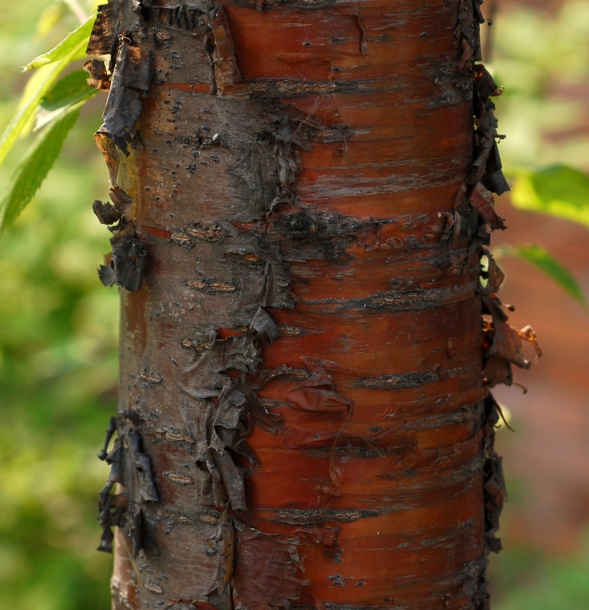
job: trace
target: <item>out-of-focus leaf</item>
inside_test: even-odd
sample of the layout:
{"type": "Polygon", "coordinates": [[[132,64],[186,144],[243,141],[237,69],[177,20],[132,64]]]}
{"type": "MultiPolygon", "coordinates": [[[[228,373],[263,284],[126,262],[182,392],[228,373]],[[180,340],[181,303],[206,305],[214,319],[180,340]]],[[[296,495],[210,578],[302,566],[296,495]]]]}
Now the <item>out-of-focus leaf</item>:
{"type": "Polygon", "coordinates": [[[67,58],[71,59],[80,54],[80,50],[84,51],[93,26],[95,16],[92,16],[73,31],[63,40],[59,44],[49,51],[43,54],[38,56],[26,65],[23,70],[26,71],[67,58]]]}
{"type": "Polygon", "coordinates": [[[84,102],[96,94],[98,90],[89,86],[87,83],[88,74],[83,70],[78,70],[69,74],[57,82],[47,94],[41,99],[37,115],[37,121],[35,127],[35,132],[63,114],[72,105],[80,102],[84,102]]]}
{"type": "Polygon", "coordinates": [[[66,7],[62,0],[56,0],[44,9],[38,21],[37,25],[36,38],[39,39],[45,36],[58,24],[62,21],[66,13],[66,7]]]}
{"type": "Polygon", "coordinates": [[[45,66],[36,74],[31,77],[31,86],[26,88],[20,103],[18,111],[6,128],[0,139],[0,164],[1,164],[19,136],[26,132],[32,125],[35,112],[41,99],[56,80],[69,62],[64,59],[51,65],[45,66]]]}
{"type": "Polygon", "coordinates": [[[537,245],[528,245],[520,246],[504,245],[494,250],[493,254],[496,256],[515,256],[522,259],[535,266],[556,281],[559,286],[582,305],[586,307],[586,301],[581,287],[573,275],[545,249],[537,245]]]}
{"type": "Polygon", "coordinates": [[[8,192],[0,204],[0,232],[14,221],[30,201],[41,185],[60,153],[64,140],[78,118],[83,103],[78,103],[69,107],[53,124],[39,135],[25,157],[15,171],[8,192]]]}
{"type": "Polygon", "coordinates": [[[589,226],[589,176],[583,172],[569,166],[561,165],[556,165],[535,171],[520,170],[516,172],[517,178],[511,197],[514,205],[519,208],[548,214],[589,226]]]}
{"type": "MultiPolygon", "coordinates": [[[[40,68],[31,75],[26,84],[18,105],[16,112],[17,115],[29,104],[39,88],[43,86],[48,77],[49,73],[52,73],[55,67],[54,65],[48,65],[40,68]]],[[[34,127],[36,118],[34,112],[35,107],[34,105],[32,111],[28,113],[28,117],[17,133],[15,137],[23,138],[30,134],[34,127]]],[[[8,127],[6,131],[1,138],[8,134],[8,127]]],[[[33,102],[37,105],[39,100],[33,102]]]]}

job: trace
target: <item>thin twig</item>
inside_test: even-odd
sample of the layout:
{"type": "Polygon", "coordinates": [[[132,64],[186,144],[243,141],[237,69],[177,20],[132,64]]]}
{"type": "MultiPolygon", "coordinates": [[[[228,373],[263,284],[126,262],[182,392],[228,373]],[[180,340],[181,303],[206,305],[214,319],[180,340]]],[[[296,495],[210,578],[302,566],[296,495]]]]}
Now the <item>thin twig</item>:
{"type": "Polygon", "coordinates": [[[84,23],[89,17],[84,10],[77,0],[63,0],[81,23],[84,23]]]}

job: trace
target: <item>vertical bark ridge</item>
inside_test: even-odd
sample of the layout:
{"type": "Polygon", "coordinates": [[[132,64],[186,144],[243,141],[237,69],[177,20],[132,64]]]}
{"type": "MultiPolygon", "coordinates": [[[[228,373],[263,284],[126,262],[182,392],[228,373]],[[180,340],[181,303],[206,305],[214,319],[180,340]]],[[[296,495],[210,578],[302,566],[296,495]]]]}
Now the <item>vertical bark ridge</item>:
{"type": "Polygon", "coordinates": [[[234,0],[225,3],[113,0],[101,9],[89,51],[111,54],[112,82],[104,122],[96,138],[109,166],[112,203],[94,207],[103,223],[113,225],[113,256],[100,271],[103,282],[122,286],[121,387],[118,418],[111,423],[103,456],[114,468],[101,499],[102,546],[108,551],[114,525],[117,562],[112,583],[114,608],[239,609],[487,608],[484,571],[504,495],[500,461],[493,451],[493,427],[498,413],[486,387],[510,380],[510,363],[521,364],[521,335],[508,326],[494,288],[500,281],[490,254],[487,284],[480,282],[481,246],[488,241],[487,225],[500,227],[488,190],[502,189],[490,76],[478,67],[478,1],[234,0]],[[118,439],[109,454],[108,443],[116,428],[118,439]],[[478,118],[473,145],[473,114],[478,118]]]}

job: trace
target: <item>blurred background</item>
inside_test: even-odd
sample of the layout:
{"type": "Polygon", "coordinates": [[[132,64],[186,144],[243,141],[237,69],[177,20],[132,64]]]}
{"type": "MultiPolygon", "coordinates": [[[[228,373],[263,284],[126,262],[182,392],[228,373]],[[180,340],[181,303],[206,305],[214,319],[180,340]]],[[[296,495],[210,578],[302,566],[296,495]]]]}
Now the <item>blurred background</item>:
{"type": "MultiPolygon", "coordinates": [[[[86,105],[55,166],[31,205],[0,240],[0,561],[0,607],[33,610],[108,610],[111,557],[95,551],[101,533],[95,519],[97,495],[109,471],[95,456],[116,403],[118,292],[101,287],[94,271],[109,248],[107,231],[97,222],[91,210],[92,200],[106,197],[108,176],[91,134],[99,127],[104,97],[99,94],[86,105]]],[[[575,610],[589,607],[589,453],[586,442],[589,437],[589,315],[587,309],[548,276],[519,258],[504,253],[530,243],[541,245],[572,272],[589,299],[589,228],[582,224],[512,207],[509,194],[495,202],[499,215],[507,219],[508,231],[494,235],[494,248],[501,256],[500,263],[508,275],[500,297],[517,308],[510,318],[515,327],[533,325],[546,355],[529,371],[516,371],[514,380],[530,388],[526,395],[518,386],[496,388],[495,395],[505,408],[515,433],[503,427],[498,431],[498,449],[504,460],[509,496],[500,527],[505,550],[491,559],[490,575],[494,610],[575,610]]],[[[487,0],[483,8],[495,23],[485,29],[487,64],[506,93],[496,101],[500,132],[508,135],[499,148],[512,182],[532,170],[561,163],[589,172],[589,2],[578,0],[487,0]]],[[[20,3],[0,0],[0,69],[3,85],[0,91],[0,132],[11,120],[27,78],[19,68],[63,38],[78,22],[65,1],[29,0],[20,3]]],[[[1,194],[29,141],[23,139],[0,169],[1,194]]],[[[512,199],[522,205],[522,193],[512,199]]]]}

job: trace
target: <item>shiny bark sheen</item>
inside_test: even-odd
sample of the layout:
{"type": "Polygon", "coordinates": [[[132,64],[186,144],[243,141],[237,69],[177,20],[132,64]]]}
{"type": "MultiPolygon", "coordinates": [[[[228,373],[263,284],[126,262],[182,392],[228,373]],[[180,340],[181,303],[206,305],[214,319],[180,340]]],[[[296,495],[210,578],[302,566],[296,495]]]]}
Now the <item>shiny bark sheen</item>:
{"type": "MultiPolygon", "coordinates": [[[[121,387],[114,448],[101,454],[114,468],[101,497],[102,550],[111,549],[110,527],[115,525],[114,609],[224,609],[488,608],[484,577],[487,552],[498,548],[494,533],[504,494],[500,463],[492,448],[497,411],[481,375],[501,306],[489,289],[480,291],[480,247],[488,240],[487,223],[501,225],[484,184],[496,192],[502,185],[488,90],[473,96],[479,25],[477,0],[335,0],[192,2],[116,0],[101,8],[89,52],[111,54],[112,80],[104,123],[96,138],[110,168],[112,205],[96,206],[106,225],[116,221],[112,260],[100,270],[102,280],[122,286],[121,387]],[[486,110],[473,144],[473,120],[477,99],[486,110]],[[493,317],[483,334],[481,315],[493,317]]],[[[507,371],[509,356],[493,354],[507,371]]]]}

